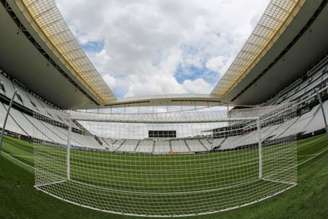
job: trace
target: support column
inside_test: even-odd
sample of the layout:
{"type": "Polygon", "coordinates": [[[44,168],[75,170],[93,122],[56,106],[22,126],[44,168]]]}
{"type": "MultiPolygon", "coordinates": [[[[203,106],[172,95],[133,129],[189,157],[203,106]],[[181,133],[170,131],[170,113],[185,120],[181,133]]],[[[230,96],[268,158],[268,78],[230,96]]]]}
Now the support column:
{"type": "Polygon", "coordinates": [[[17,92],[17,90],[14,90],[14,92],[12,98],[11,98],[9,106],[7,110],[4,122],[2,128],[2,130],[0,138],[0,153],[2,149],[4,135],[7,122],[9,114],[13,104],[15,96],[16,96],[17,92]]]}
{"type": "Polygon", "coordinates": [[[261,125],[260,118],[258,118],[257,121],[257,130],[258,144],[258,148],[259,164],[259,178],[262,179],[263,175],[263,168],[262,151],[262,140],[261,129],[261,125]]]}
{"type": "MultiPolygon", "coordinates": [[[[227,115],[228,119],[230,120],[231,116],[230,115],[230,110],[229,112],[230,108],[229,104],[228,103],[226,107],[227,115]]],[[[229,120],[228,125],[229,127],[231,123],[229,120]]]]}
{"type": "Polygon", "coordinates": [[[71,176],[70,169],[71,171],[70,164],[70,160],[71,144],[71,139],[72,125],[72,121],[70,117],[69,119],[69,123],[67,139],[67,150],[66,157],[67,173],[67,180],[70,180],[71,176]]]}
{"type": "Polygon", "coordinates": [[[324,121],[326,132],[328,135],[328,130],[327,119],[326,114],[324,109],[323,104],[321,97],[321,96],[318,90],[316,90],[317,96],[319,100],[320,106],[322,113],[324,121]]]}

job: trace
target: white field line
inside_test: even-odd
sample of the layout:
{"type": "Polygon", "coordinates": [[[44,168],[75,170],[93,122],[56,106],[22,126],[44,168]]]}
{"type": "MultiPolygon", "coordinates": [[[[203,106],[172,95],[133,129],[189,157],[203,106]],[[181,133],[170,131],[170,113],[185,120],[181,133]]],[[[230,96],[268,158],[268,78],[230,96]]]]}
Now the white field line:
{"type": "Polygon", "coordinates": [[[270,182],[284,184],[293,185],[297,185],[297,183],[285,181],[275,180],[265,178],[261,178],[262,180],[270,182]]]}
{"type": "Polygon", "coordinates": [[[108,210],[102,209],[97,208],[82,204],[71,201],[67,199],[65,199],[52,193],[42,189],[43,188],[35,187],[35,188],[40,191],[45,193],[53,197],[69,203],[74,205],[90,209],[107,213],[117,214],[127,216],[139,217],[158,218],[186,217],[194,216],[198,216],[211,214],[228,211],[240,208],[249,206],[260,202],[271,198],[283,193],[297,185],[295,184],[296,185],[291,185],[285,189],[275,193],[269,196],[264,197],[255,201],[250,202],[245,204],[238,205],[236,206],[223,209],[214,211],[210,211],[201,213],[188,214],[176,215],[154,215],[140,214],[126,213],[108,210]]]}
{"type": "Polygon", "coordinates": [[[297,166],[300,166],[316,158],[324,153],[328,151],[328,147],[324,149],[318,153],[314,154],[311,155],[314,155],[309,158],[297,164],[297,166]]]}
{"type": "MultiPolygon", "coordinates": [[[[16,158],[10,154],[6,152],[2,151],[0,154],[5,158],[9,160],[15,160],[13,161],[18,163],[18,165],[21,165],[25,167],[26,168],[28,168],[33,171],[35,169],[34,166],[32,166],[16,158]]],[[[33,157],[32,155],[31,157],[33,157]]]]}
{"type": "Polygon", "coordinates": [[[162,193],[157,192],[153,192],[141,191],[140,192],[136,191],[118,190],[95,185],[78,181],[74,180],[68,180],[74,183],[79,184],[85,186],[92,187],[92,188],[101,190],[114,192],[126,194],[130,194],[149,195],[167,196],[176,195],[182,195],[195,194],[199,194],[213,192],[230,189],[236,188],[252,184],[260,181],[263,179],[255,179],[257,180],[248,181],[244,183],[235,184],[235,185],[218,188],[210,189],[199,190],[195,191],[175,192],[166,193],[162,192],[162,193]]]}
{"type": "MultiPolygon", "coordinates": [[[[26,155],[14,154],[15,157],[30,158],[34,158],[34,156],[32,155],[26,155]]],[[[10,156],[12,156],[11,154],[10,156]]]]}

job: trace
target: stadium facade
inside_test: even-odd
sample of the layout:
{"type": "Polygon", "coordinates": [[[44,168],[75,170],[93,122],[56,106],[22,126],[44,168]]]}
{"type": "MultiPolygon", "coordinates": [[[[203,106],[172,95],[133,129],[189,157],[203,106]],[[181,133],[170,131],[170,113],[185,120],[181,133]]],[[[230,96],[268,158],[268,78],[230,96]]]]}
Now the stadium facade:
{"type": "Polygon", "coordinates": [[[254,203],[276,195],[296,185],[297,181],[295,166],[295,140],[325,132],[327,128],[325,117],[328,113],[328,7],[328,0],[285,0],[272,0],[250,37],[226,73],[209,95],[174,95],[117,100],[84,52],[67,26],[53,0],[0,0],[0,100],[0,125],[4,123],[11,99],[14,98],[5,129],[6,135],[26,140],[38,145],[35,150],[35,159],[36,188],[62,200],[82,206],[107,212],[142,216],[182,216],[204,214],[232,209],[254,203]],[[198,110],[160,113],[112,113],[114,108],[145,107],[151,106],[193,106],[198,110]],[[212,107],[229,105],[230,111],[212,111],[212,107]],[[222,175],[212,170],[223,164],[222,175]],[[220,156],[225,156],[231,163],[220,163],[220,156]],[[104,160],[100,167],[96,167],[98,160],[104,160]],[[226,194],[230,192],[235,196],[233,200],[226,194]],[[247,198],[241,194],[254,194],[247,198]],[[195,161],[204,165],[196,166],[195,161]],[[172,181],[164,181],[164,176],[172,181]],[[150,181],[141,181],[143,177],[150,181]]]}

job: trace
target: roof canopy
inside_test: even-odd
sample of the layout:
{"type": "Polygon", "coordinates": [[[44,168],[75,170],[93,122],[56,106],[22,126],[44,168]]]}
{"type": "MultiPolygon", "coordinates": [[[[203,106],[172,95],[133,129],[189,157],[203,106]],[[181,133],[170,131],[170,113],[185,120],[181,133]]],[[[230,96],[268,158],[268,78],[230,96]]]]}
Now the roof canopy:
{"type": "Polygon", "coordinates": [[[266,9],[259,22],[231,65],[213,90],[211,94],[221,98],[223,97],[236,86],[271,48],[276,41],[285,30],[301,8],[305,0],[272,0],[266,9]]]}
{"type": "MultiPolygon", "coordinates": [[[[289,27],[304,6],[304,0],[272,0],[249,38],[227,71],[209,95],[174,95],[139,98],[129,98],[121,100],[117,100],[110,89],[80,46],[77,40],[65,22],[54,0],[17,0],[13,1],[2,1],[11,6],[10,10],[6,9],[12,18],[11,22],[5,21],[6,15],[1,13],[2,25],[7,25],[9,30],[0,37],[4,44],[0,49],[0,53],[5,53],[6,57],[0,57],[2,67],[16,78],[47,99],[64,108],[86,108],[92,106],[85,100],[89,98],[95,105],[117,107],[123,106],[178,105],[224,105],[222,101],[233,102],[229,97],[233,91],[247,83],[247,78],[255,70],[259,63],[263,61],[264,57],[270,55],[274,47],[286,31],[298,32],[289,27]],[[24,49],[35,56],[27,57],[31,63],[25,63],[23,58],[27,55],[21,53],[24,49]],[[25,35],[24,39],[14,34],[18,26],[25,35]],[[52,85],[46,89],[43,82],[48,77],[52,85]],[[42,64],[48,61],[54,66],[42,64]],[[24,68],[29,72],[28,76],[24,73],[24,68]],[[63,94],[57,94],[62,89],[63,94]],[[29,46],[27,40],[32,42],[29,46]],[[18,49],[14,45],[20,45],[18,49]],[[39,49],[40,54],[36,54],[39,49]],[[14,65],[18,62],[19,66],[14,65]],[[48,73],[47,77],[44,72],[48,73]]],[[[304,26],[306,21],[299,21],[300,26],[304,26]]],[[[247,101],[236,104],[248,104],[253,101],[247,101]]],[[[316,5],[321,4],[317,1],[316,5]]]]}
{"type": "Polygon", "coordinates": [[[69,28],[56,5],[55,0],[16,0],[16,3],[31,25],[52,51],[65,65],[82,84],[92,93],[98,98],[99,104],[103,105],[115,100],[111,90],[107,85],[100,74],[97,71],[94,66],[80,46],[77,40],[69,28]]]}

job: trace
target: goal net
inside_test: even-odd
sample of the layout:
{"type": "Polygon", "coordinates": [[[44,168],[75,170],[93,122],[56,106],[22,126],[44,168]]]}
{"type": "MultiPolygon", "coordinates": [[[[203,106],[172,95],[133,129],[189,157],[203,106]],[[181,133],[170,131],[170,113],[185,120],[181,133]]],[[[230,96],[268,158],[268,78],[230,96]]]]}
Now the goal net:
{"type": "Polygon", "coordinates": [[[297,116],[292,106],[273,106],[266,109],[231,110],[229,114],[218,108],[176,112],[128,113],[98,112],[65,112],[53,111],[49,113],[60,119],[51,120],[35,115],[49,127],[41,131],[48,136],[48,141],[41,140],[36,142],[34,150],[35,162],[35,188],[57,198],[73,204],[101,211],[125,215],[156,217],[174,217],[207,214],[233,209],[252,204],[279,194],[295,186],[297,182],[296,161],[296,146],[295,136],[288,134],[288,129],[297,116]]]}

